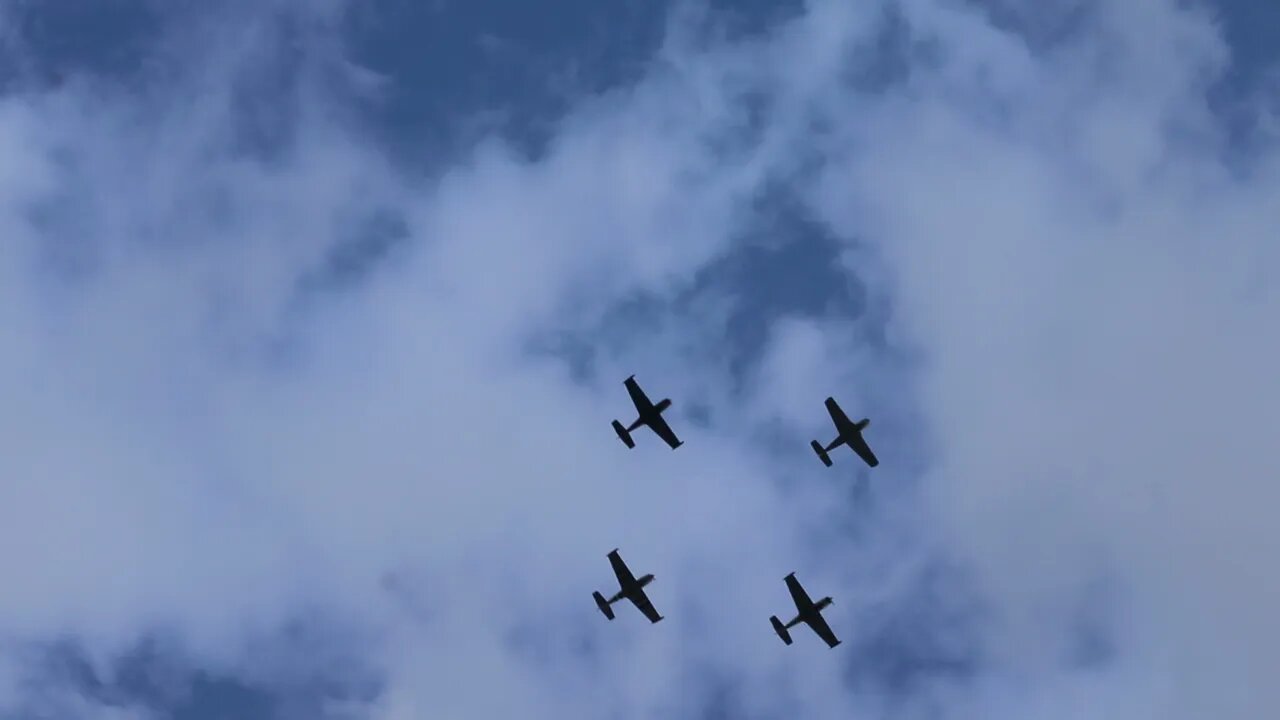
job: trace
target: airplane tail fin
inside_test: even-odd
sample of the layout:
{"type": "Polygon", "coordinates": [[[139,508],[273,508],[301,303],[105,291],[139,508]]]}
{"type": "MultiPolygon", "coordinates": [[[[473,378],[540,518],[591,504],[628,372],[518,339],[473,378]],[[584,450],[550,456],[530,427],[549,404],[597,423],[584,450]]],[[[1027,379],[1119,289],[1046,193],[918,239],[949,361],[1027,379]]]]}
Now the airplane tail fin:
{"type": "Polygon", "coordinates": [[[823,448],[821,444],[816,440],[811,441],[811,446],[825,466],[832,467],[833,463],[828,453],[823,448]]]}
{"type": "Polygon", "coordinates": [[[613,610],[602,594],[597,591],[593,593],[593,597],[600,610],[609,620],[613,620],[615,617],[613,610]]]}
{"type": "Polygon", "coordinates": [[[627,430],[618,420],[614,420],[612,423],[613,428],[620,439],[628,448],[634,448],[635,444],[630,434],[627,430]]]}
{"type": "Polygon", "coordinates": [[[777,616],[771,616],[770,621],[776,633],[783,641],[788,646],[792,644],[792,639],[787,629],[777,616]]]}

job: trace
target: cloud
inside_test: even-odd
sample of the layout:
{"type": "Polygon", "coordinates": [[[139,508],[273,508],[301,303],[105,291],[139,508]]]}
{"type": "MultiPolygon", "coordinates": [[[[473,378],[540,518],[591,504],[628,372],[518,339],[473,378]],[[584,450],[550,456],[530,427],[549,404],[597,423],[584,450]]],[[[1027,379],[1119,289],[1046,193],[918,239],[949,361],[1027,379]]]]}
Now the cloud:
{"type": "Polygon", "coordinates": [[[1280,539],[1258,510],[1271,495],[1264,435],[1276,419],[1267,368],[1280,340],[1264,318],[1277,309],[1269,285],[1276,258],[1267,234],[1274,211],[1262,197],[1274,192],[1273,157],[1264,153],[1246,178],[1223,161],[1225,139],[1205,103],[1206,87],[1223,72],[1225,47],[1201,13],[1156,2],[1099,12],[1074,39],[1031,67],[1016,36],[974,57],[968,28],[916,26],[951,62],[920,74],[881,103],[846,106],[845,146],[859,147],[856,162],[828,165],[820,206],[844,234],[864,237],[893,269],[899,322],[930,361],[918,381],[942,448],[925,485],[948,545],[974,565],[1001,619],[986,634],[988,674],[1018,684],[1021,697],[1044,697],[1037,716],[1267,716],[1278,701],[1263,678],[1276,643],[1265,615],[1278,589],[1265,557],[1280,539]],[[1116,658],[1101,667],[1074,671],[1066,655],[1080,594],[1096,578],[1118,588],[1109,608],[1116,658]],[[1122,689],[1075,689],[1080,703],[1052,708],[1065,683],[1091,677],[1122,689]],[[955,77],[993,78],[979,93],[946,94],[955,77]],[[1073,70],[1101,57],[1113,58],[1105,77],[1073,70]],[[1001,72],[1022,77],[1010,88],[1001,72]],[[989,107],[1003,108],[993,123],[989,107]]]}
{"type": "MultiPolygon", "coordinates": [[[[617,356],[604,359],[608,377],[575,387],[550,361],[528,358],[525,347],[540,334],[592,325],[621,300],[690,285],[697,270],[727,248],[735,222],[772,161],[751,147],[726,153],[708,141],[739,130],[718,65],[702,65],[699,77],[675,68],[588,104],[570,117],[545,161],[528,163],[496,140],[478,147],[464,165],[413,178],[391,168],[337,109],[347,94],[320,85],[332,48],[306,34],[298,79],[263,90],[259,63],[276,63],[296,24],[230,12],[190,49],[171,41],[158,56],[172,64],[136,87],[83,77],[62,89],[10,95],[9,168],[29,168],[7,182],[6,306],[14,316],[6,364],[5,518],[6,634],[20,642],[75,637],[99,677],[112,677],[116,660],[152,633],[172,638],[174,660],[252,680],[277,675],[251,648],[300,615],[354,625],[386,687],[370,713],[511,711],[580,714],[614,701],[642,713],[668,702],[697,704],[701,685],[683,685],[692,665],[722,666],[729,648],[763,655],[774,639],[737,630],[768,615],[764,597],[712,614],[716,598],[779,583],[793,555],[786,540],[751,536],[776,517],[777,495],[750,466],[751,451],[687,426],[691,452],[628,454],[607,431],[607,415],[630,412],[619,382],[627,362],[653,392],[671,396],[711,375],[663,352],[688,343],[683,320],[656,341],[649,372],[617,356]],[[646,651],[636,626],[600,624],[585,594],[612,581],[604,555],[614,545],[662,579],[654,598],[674,615],[646,651]],[[372,217],[393,217],[399,239],[364,251],[372,217]],[[353,270],[334,256],[371,254],[338,291],[315,278],[353,270]],[[579,649],[585,642],[615,671],[589,680],[579,649]],[[285,106],[263,126],[246,122],[271,99],[285,106]],[[725,552],[759,561],[714,568],[725,552]],[[722,639],[720,648],[693,650],[699,637],[722,639]]],[[[31,694],[17,690],[5,700],[16,708],[33,708],[31,694]]]]}
{"type": "MultiPolygon", "coordinates": [[[[1279,703],[1265,676],[1277,663],[1268,612],[1280,590],[1266,560],[1278,539],[1269,520],[1266,429],[1275,426],[1273,243],[1276,156],[1262,137],[1247,167],[1236,165],[1205,96],[1227,69],[1228,48],[1205,12],[1153,0],[1123,7],[1061,3],[1066,30],[1052,34],[1009,6],[915,1],[892,10],[816,1],[762,35],[716,37],[696,15],[674,13],[666,44],[643,79],[578,102],[536,159],[494,136],[423,170],[386,158],[368,127],[369,76],[342,46],[340,5],[236,7],[206,15],[196,32],[166,21],[152,68],[123,81],[81,75],[54,89],[13,88],[0,104],[0,339],[1,444],[0,575],[6,580],[0,705],[19,713],[43,702],[21,660],[41,644],[72,637],[98,677],[112,677],[141,641],[159,637],[169,664],[270,686],[362,685],[306,717],[534,716],[935,717],[1263,717],[1279,703]],[[859,317],[806,310],[777,317],[738,383],[727,370],[743,288],[717,280],[782,193],[843,248],[838,268],[865,289],[859,317]],[[781,577],[794,569],[814,594],[836,596],[828,618],[846,643],[837,651],[802,641],[783,649],[765,623],[790,607],[781,577]],[[658,625],[600,619],[587,594],[613,582],[604,554],[613,547],[656,580],[650,595],[668,619],[658,625]],[[828,393],[873,422],[869,435],[884,463],[869,475],[847,457],[829,471],[808,455],[807,439],[830,434],[820,403],[828,393]],[[686,445],[674,454],[650,441],[627,452],[606,425],[632,412],[619,381],[631,373],[672,408],[686,445]],[[576,348],[586,370],[572,373],[556,346],[576,348]]],[[[122,710],[67,681],[51,684],[67,714],[122,710]]]]}

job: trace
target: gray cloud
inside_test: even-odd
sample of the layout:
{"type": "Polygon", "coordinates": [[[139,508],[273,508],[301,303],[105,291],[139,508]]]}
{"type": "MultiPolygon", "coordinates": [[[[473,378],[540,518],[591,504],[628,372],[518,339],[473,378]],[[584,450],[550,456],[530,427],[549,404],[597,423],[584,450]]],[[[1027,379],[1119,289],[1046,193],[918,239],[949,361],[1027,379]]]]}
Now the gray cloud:
{"type": "MultiPolygon", "coordinates": [[[[967,24],[981,22],[974,14],[920,30],[952,61],[922,73],[881,103],[845,107],[847,145],[860,148],[854,161],[829,165],[820,203],[833,223],[872,242],[894,270],[898,323],[930,360],[921,378],[922,400],[942,444],[926,488],[950,549],[971,562],[999,615],[985,630],[987,674],[996,682],[1019,688],[1003,705],[1039,716],[1265,717],[1278,702],[1264,680],[1277,642],[1266,614],[1278,591],[1265,557],[1280,539],[1259,511],[1271,496],[1265,435],[1276,414],[1268,368],[1280,345],[1266,317],[1277,309],[1268,288],[1277,260],[1270,237],[1274,174],[1265,169],[1244,179],[1222,161],[1225,139],[1205,103],[1206,88],[1224,69],[1225,48],[1202,15],[1156,2],[1106,9],[1045,59],[1032,61],[1014,35],[975,50],[967,24]],[[1079,633],[1072,620],[1097,582],[1113,588],[1107,600],[1115,656],[1101,667],[1078,669],[1070,658],[1079,633]],[[977,93],[947,93],[968,78],[983,79],[977,93]]],[[[1275,162],[1266,154],[1253,160],[1260,170],[1275,162]]]]}

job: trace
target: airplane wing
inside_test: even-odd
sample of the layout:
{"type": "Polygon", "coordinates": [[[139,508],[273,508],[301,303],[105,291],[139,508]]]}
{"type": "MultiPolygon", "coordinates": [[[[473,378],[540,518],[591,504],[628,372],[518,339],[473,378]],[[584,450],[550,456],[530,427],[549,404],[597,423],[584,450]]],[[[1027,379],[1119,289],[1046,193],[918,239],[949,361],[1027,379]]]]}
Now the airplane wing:
{"type": "Polygon", "coordinates": [[[656,623],[664,619],[657,611],[643,590],[638,589],[628,596],[628,597],[638,610],[652,623],[656,623]]]}
{"type": "Polygon", "coordinates": [[[632,375],[625,380],[624,384],[632,400],[638,411],[642,412],[652,409],[653,405],[649,399],[637,383],[632,375]]]}
{"type": "Polygon", "coordinates": [[[815,614],[805,619],[806,623],[831,649],[840,644],[840,640],[836,638],[833,632],[823,617],[819,614],[815,614]]]}
{"type": "Polygon", "coordinates": [[[608,554],[611,564],[621,586],[625,587],[630,584],[634,584],[636,580],[634,576],[621,558],[617,549],[615,549],[608,554]]]}
{"type": "Polygon", "coordinates": [[[663,418],[660,415],[649,421],[648,425],[653,431],[673,449],[679,447],[682,443],[663,418]]]}
{"type": "Polygon", "coordinates": [[[839,430],[841,435],[845,435],[845,429],[853,425],[852,421],[845,414],[839,406],[833,397],[827,397],[824,403],[837,429],[839,430]]]}
{"type": "Polygon", "coordinates": [[[798,610],[803,612],[813,607],[813,602],[801,586],[796,578],[794,572],[785,577],[785,581],[795,604],[798,610]]]}
{"type": "Polygon", "coordinates": [[[855,433],[848,441],[849,446],[853,449],[858,456],[862,458],[867,465],[875,468],[878,464],[878,460],[860,433],[855,433]]]}

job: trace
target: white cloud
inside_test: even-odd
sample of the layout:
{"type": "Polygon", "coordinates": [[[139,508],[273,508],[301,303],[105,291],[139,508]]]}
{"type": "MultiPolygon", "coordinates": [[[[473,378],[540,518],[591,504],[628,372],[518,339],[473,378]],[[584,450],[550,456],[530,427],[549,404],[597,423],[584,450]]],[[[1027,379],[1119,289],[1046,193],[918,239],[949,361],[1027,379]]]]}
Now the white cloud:
{"type": "MultiPolygon", "coordinates": [[[[104,658],[152,631],[171,632],[200,664],[270,676],[247,648],[298,614],[318,611],[352,626],[387,682],[372,717],[684,715],[707,701],[707,673],[737,682],[740,701],[763,714],[814,717],[1263,717],[1280,703],[1266,678],[1280,647],[1270,616],[1280,578],[1266,563],[1279,543],[1269,518],[1268,430],[1277,424],[1274,268],[1275,158],[1258,158],[1247,180],[1225,168],[1202,94],[1226,56],[1217,32],[1202,16],[1160,1],[1094,9],[1078,35],[1045,53],[961,4],[920,0],[900,6],[912,34],[934,48],[911,62],[911,81],[876,95],[849,86],[851,64],[874,44],[879,9],[821,2],[768,38],[708,48],[679,33],[642,83],[584,103],[564,121],[545,160],[526,162],[495,140],[430,178],[395,171],[350,121],[322,69],[340,65],[322,10],[282,154],[243,153],[230,99],[276,46],[268,23],[221,52],[185,54],[173,83],[140,94],[74,82],[53,96],[9,95],[0,106],[0,339],[0,418],[0,571],[7,585],[0,634],[25,640],[77,635],[104,658]],[[893,299],[889,337],[923,356],[909,374],[853,339],[855,324],[790,317],[779,324],[747,397],[734,396],[723,374],[724,297],[599,345],[598,376],[574,385],[557,362],[526,357],[528,340],[551,331],[585,332],[643,292],[665,302],[732,246],[755,193],[779,178],[800,189],[839,236],[859,240],[849,268],[893,299]],[[929,672],[907,700],[873,683],[842,691],[850,660],[866,647],[919,592],[917,578],[937,551],[971,573],[985,616],[935,633],[953,646],[980,634],[973,676],[929,672]],[[827,393],[872,418],[883,465],[869,475],[879,498],[854,536],[834,535],[859,468],[850,456],[829,471],[805,455],[807,436],[829,434],[820,402],[827,393]],[[370,212],[389,210],[404,219],[410,237],[365,280],[337,294],[299,290],[370,212]],[[795,569],[814,594],[837,597],[828,617],[847,644],[833,652],[807,637],[784,649],[768,630],[767,616],[789,611],[782,575],[795,569]],[[685,446],[673,454],[647,436],[627,452],[606,425],[631,411],[619,381],[633,371],[655,396],[670,397],[685,446]],[[606,624],[587,596],[613,582],[604,554],[618,546],[636,571],[656,574],[651,596],[669,620],[652,628],[628,611],[606,624]],[[1099,582],[1116,659],[1085,670],[1064,661],[1099,582]],[[774,101],[755,144],[740,100],[751,91],[774,101]],[[794,456],[779,457],[757,442],[762,429],[801,439],[794,456]],[[682,415],[695,398],[714,406],[707,429],[682,415]],[[915,479],[913,451],[927,455],[931,471],[915,479]],[[818,183],[800,171],[821,151],[818,183]]],[[[959,608],[961,587],[942,584],[941,608],[959,608]]],[[[2,681],[0,705],[23,701],[20,686],[2,681]]]]}

